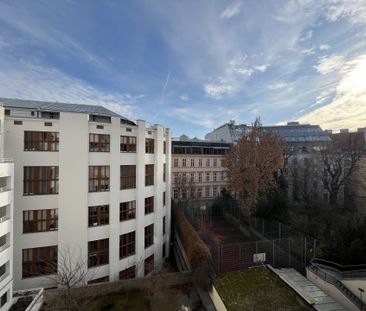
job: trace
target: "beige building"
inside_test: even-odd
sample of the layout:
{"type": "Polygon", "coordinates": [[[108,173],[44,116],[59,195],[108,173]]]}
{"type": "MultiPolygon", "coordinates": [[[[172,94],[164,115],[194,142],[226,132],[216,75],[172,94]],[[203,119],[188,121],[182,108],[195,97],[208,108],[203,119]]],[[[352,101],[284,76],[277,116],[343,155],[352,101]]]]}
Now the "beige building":
{"type": "Polygon", "coordinates": [[[207,206],[219,195],[224,188],[228,188],[223,163],[224,156],[232,144],[226,143],[201,140],[195,138],[191,139],[184,135],[180,137],[172,140],[172,197],[175,202],[193,202],[197,207],[207,206]]]}

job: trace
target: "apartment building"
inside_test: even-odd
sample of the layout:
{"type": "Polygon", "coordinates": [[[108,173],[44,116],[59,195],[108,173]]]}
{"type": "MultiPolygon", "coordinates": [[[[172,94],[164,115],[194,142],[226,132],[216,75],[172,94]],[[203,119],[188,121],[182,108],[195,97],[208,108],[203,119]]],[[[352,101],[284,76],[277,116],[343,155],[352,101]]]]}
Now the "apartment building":
{"type": "Polygon", "coordinates": [[[14,165],[12,159],[4,158],[4,109],[0,106],[0,309],[5,311],[9,309],[12,303],[13,277],[13,199],[14,165]]]}
{"type": "Polygon", "coordinates": [[[184,135],[172,140],[172,194],[175,202],[192,203],[199,207],[203,207],[208,205],[220,194],[223,189],[227,187],[225,172],[222,162],[226,153],[232,144],[227,143],[206,141],[194,138],[192,139],[184,135]]]}
{"type": "Polygon", "coordinates": [[[0,103],[5,109],[5,155],[14,159],[15,164],[14,185],[15,183],[14,200],[16,208],[14,212],[14,289],[51,286],[50,276],[60,269],[62,257],[69,252],[73,254],[71,260],[76,263],[82,257],[89,271],[87,282],[98,282],[143,276],[160,267],[164,258],[169,255],[170,217],[170,197],[171,137],[170,130],[158,124],[148,128],[143,120],[133,122],[100,106],[53,103],[0,98],[0,103]]]}

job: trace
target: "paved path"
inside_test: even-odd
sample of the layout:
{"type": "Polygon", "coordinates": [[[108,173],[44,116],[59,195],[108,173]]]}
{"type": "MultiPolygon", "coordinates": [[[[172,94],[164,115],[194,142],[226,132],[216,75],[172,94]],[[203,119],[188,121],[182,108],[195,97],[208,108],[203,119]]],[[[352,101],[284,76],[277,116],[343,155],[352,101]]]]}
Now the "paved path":
{"type": "Polygon", "coordinates": [[[291,268],[281,269],[271,269],[295,291],[307,301],[312,304],[315,310],[322,311],[346,311],[346,309],[337,302],[318,287],[302,275],[295,270],[291,268]]]}

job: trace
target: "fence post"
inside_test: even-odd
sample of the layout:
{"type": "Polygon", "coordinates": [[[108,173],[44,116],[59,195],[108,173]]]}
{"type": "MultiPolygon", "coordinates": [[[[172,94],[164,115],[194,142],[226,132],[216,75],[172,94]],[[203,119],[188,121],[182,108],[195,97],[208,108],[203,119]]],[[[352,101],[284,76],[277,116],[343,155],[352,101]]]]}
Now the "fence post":
{"type": "Polygon", "coordinates": [[[313,239],[313,258],[316,258],[316,253],[315,255],[316,251],[316,239],[313,239]]]}
{"type": "Polygon", "coordinates": [[[304,238],[304,269],[306,269],[307,262],[306,258],[307,260],[306,256],[307,258],[306,254],[307,256],[306,252],[307,254],[307,244],[306,235],[304,238]]]}
{"type": "Polygon", "coordinates": [[[291,242],[289,238],[288,240],[288,247],[289,261],[289,267],[291,267],[291,250],[290,252],[291,247],[291,243],[289,242],[291,242]]]}
{"type": "Polygon", "coordinates": [[[272,252],[273,250],[272,259],[273,257],[272,264],[274,268],[275,266],[275,240],[272,240],[272,252]]]}

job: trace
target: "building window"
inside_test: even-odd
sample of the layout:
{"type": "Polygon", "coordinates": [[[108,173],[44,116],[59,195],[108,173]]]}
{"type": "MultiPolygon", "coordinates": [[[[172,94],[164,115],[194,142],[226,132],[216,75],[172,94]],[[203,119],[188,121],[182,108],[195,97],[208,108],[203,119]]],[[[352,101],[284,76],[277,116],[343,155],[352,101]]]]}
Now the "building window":
{"type": "Polygon", "coordinates": [[[206,197],[210,197],[210,187],[205,187],[205,195],[206,197]]]}
{"type": "Polygon", "coordinates": [[[31,195],[54,194],[58,194],[58,190],[59,170],[58,166],[25,166],[24,169],[23,192],[24,195],[31,195]]]}
{"type": "Polygon", "coordinates": [[[163,153],[166,154],[166,141],[163,141],[163,153]]]}
{"type": "Polygon", "coordinates": [[[198,166],[201,167],[202,167],[202,159],[199,159],[198,162],[198,166]]]}
{"type": "Polygon", "coordinates": [[[206,172],[206,182],[209,182],[210,180],[210,173],[208,172],[206,172]]]}
{"type": "Polygon", "coordinates": [[[105,277],[101,277],[93,280],[88,281],[87,284],[95,284],[109,282],[109,276],[103,276],[105,277]]]}
{"type": "Polygon", "coordinates": [[[194,167],[195,165],[195,164],[194,161],[195,163],[194,159],[191,159],[191,167],[194,167]]]}
{"type": "Polygon", "coordinates": [[[165,235],[166,231],[166,217],[164,216],[162,220],[163,225],[162,223],[163,227],[162,229],[163,231],[163,235],[165,235]]]}
{"type": "Polygon", "coordinates": [[[127,279],[135,278],[136,272],[136,268],[137,267],[133,266],[119,272],[119,278],[120,280],[127,279]]]}
{"type": "Polygon", "coordinates": [[[185,167],[186,167],[186,159],[182,159],[182,166],[185,167]]]}
{"type": "Polygon", "coordinates": [[[181,177],[182,175],[182,181],[183,185],[187,182],[186,175],[186,173],[182,173],[181,177]]]}
{"type": "Polygon", "coordinates": [[[213,188],[213,197],[216,197],[217,195],[217,188],[215,185],[213,188]]]}
{"type": "Polygon", "coordinates": [[[48,231],[54,231],[58,229],[58,209],[44,209],[42,210],[33,210],[23,211],[23,233],[41,232],[48,231]]]}
{"type": "Polygon", "coordinates": [[[120,167],[120,189],[131,189],[136,188],[136,166],[134,165],[123,165],[121,166],[120,167]]]}
{"type": "Polygon", "coordinates": [[[178,167],[178,159],[174,159],[174,167],[178,167]]]}
{"type": "Polygon", "coordinates": [[[177,184],[178,182],[178,173],[174,173],[174,183],[177,184]]]}
{"type": "Polygon", "coordinates": [[[104,225],[108,225],[109,223],[109,205],[101,205],[99,206],[90,206],[88,207],[89,217],[88,216],[89,227],[99,226],[104,225]]]}
{"type": "Polygon", "coordinates": [[[89,136],[89,151],[92,152],[109,152],[110,150],[110,135],[106,134],[94,134],[90,133],[89,136]]]}
{"type": "Polygon", "coordinates": [[[163,166],[163,182],[166,182],[166,163],[164,163],[163,166]]]}
{"type": "Polygon", "coordinates": [[[166,206],[166,193],[164,190],[163,195],[163,206],[166,206]]]}
{"type": "Polygon", "coordinates": [[[154,269],[154,255],[153,255],[149,256],[149,257],[145,259],[144,264],[144,274],[145,276],[152,272],[154,269]]]}
{"type": "Polygon", "coordinates": [[[198,175],[198,182],[202,182],[202,172],[199,172],[198,175]]]}
{"type": "Polygon", "coordinates": [[[217,165],[217,159],[213,159],[213,166],[216,167],[217,165]]]}
{"type": "Polygon", "coordinates": [[[120,136],[120,152],[136,152],[136,137],[134,136],[120,136]]]}
{"type": "Polygon", "coordinates": [[[152,224],[150,225],[145,227],[145,240],[144,247],[146,248],[152,245],[153,245],[154,231],[154,224],[152,224]]]}
{"type": "Polygon", "coordinates": [[[206,159],[206,167],[209,167],[210,165],[210,159],[206,159]]]}
{"type": "Polygon", "coordinates": [[[213,181],[217,181],[217,172],[213,172],[213,181]]]}
{"type": "Polygon", "coordinates": [[[187,199],[187,189],[183,188],[185,189],[182,189],[182,199],[185,200],[187,199]]]}
{"type": "Polygon", "coordinates": [[[110,263],[109,262],[109,239],[100,239],[102,240],[97,240],[88,242],[88,268],[92,267],[110,263]]]}
{"type": "Polygon", "coordinates": [[[192,200],[195,196],[195,188],[191,188],[190,191],[190,198],[192,198],[192,200]]]}
{"type": "Polygon", "coordinates": [[[191,176],[190,181],[193,182],[194,182],[194,173],[191,173],[190,176],[191,176]]]}
{"type": "Polygon", "coordinates": [[[178,189],[174,189],[173,192],[173,197],[175,200],[178,199],[178,189]]]}
{"type": "Polygon", "coordinates": [[[136,217],[136,201],[127,201],[129,202],[124,202],[120,203],[120,221],[123,221],[133,219],[136,217]]]}
{"type": "Polygon", "coordinates": [[[8,291],[7,291],[1,296],[0,301],[0,307],[2,307],[7,303],[8,299],[8,291]]]}
{"type": "Polygon", "coordinates": [[[148,214],[153,213],[154,211],[154,196],[150,197],[145,198],[145,215],[148,214]]]}
{"type": "Polygon", "coordinates": [[[108,166],[89,166],[89,192],[96,192],[109,191],[110,175],[110,167],[108,166]]]}
{"type": "Polygon", "coordinates": [[[202,187],[198,187],[197,190],[197,195],[199,198],[202,197],[202,187]]]}
{"type": "Polygon", "coordinates": [[[154,152],[154,139],[148,138],[146,138],[145,141],[145,153],[149,153],[153,154],[154,152]]]}
{"type": "Polygon", "coordinates": [[[224,175],[224,171],[221,171],[221,181],[223,181],[225,176],[224,175]]]}
{"type": "Polygon", "coordinates": [[[22,277],[25,278],[33,277],[43,275],[53,274],[57,272],[57,246],[47,246],[49,247],[31,248],[22,250],[22,277]]]}
{"type": "Polygon", "coordinates": [[[145,165],[145,186],[155,185],[154,184],[154,164],[149,164],[145,165]]]}
{"type": "Polygon", "coordinates": [[[121,237],[120,238],[120,259],[130,256],[135,254],[135,232],[130,232],[119,236],[121,237]]]}
{"type": "Polygon", "coordinates": [[[25,131],[24,134],[24,151],[59,151],[59,133],[57,132],[32,131],[31,131],[25,131]]]}

